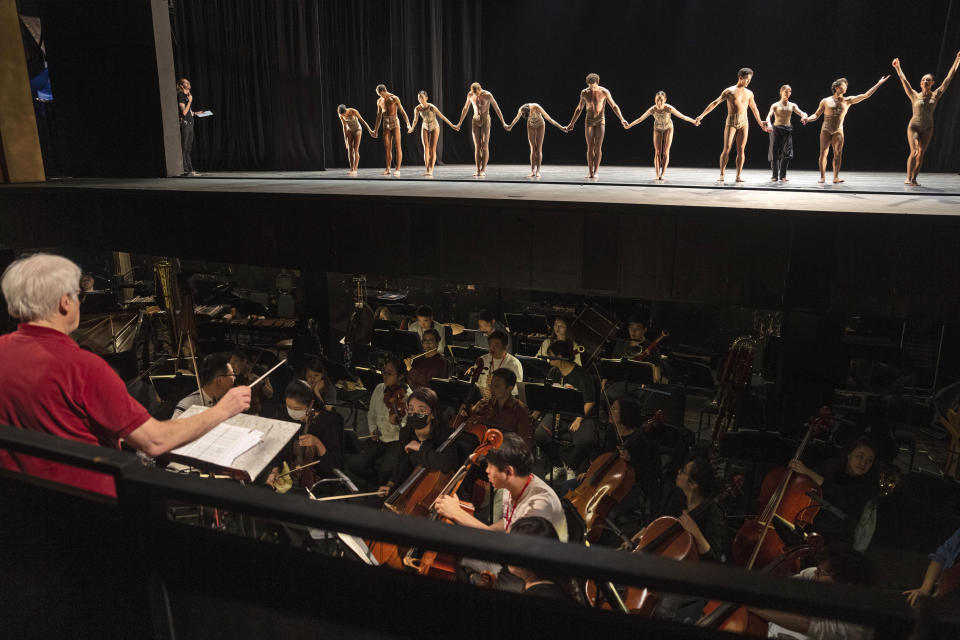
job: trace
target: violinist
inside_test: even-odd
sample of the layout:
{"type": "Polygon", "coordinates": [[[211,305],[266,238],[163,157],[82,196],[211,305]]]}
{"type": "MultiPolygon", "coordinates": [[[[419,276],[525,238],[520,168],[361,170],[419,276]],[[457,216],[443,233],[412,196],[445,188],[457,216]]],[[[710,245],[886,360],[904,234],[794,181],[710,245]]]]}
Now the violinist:
{"type": "Polygon", "coordinates": [[[421,355],[414,357],[409,357],[404,360],[405,367],[411,388],[416,389],[422,387],[429,386],[430,380],[437,378],[447,378],[447,362],[439,348],[440,339],[439,332],[435,329],[431,328],[423,331],[421,341],[424,351],[421,355]]]}
{"type": "MultiPolygon", "coordinates": [[[[679,491],[673,493],[661,515],[669,515],[677,518],[683,528],[693,536],[701,560],[722,561],[721,541],[724,533],[722,511],[716,503],[711,503],[694,518],[688,514],[716,493],[717,483],[714,471],[709,462],[703,458],[694,458],[682,466],[677,473],[675,485],[679,491]]],[[[643,530],[634,536],[634,541],[639,541],[643,530]]]]}
{"type": "MultiPolygon", "coordinates": [[[[851,623],[834,620],[815,618],[803,615],[753,607],[747,607],[751,612],[768,621],[770,625],[768,637],[810,638],[818,640],[867,640],[873,637],[873,630],[851,623]]],[[[819,555],[816,566],[802,570],[795,578],[847,585],[872,586],[875,582],[875,572],[869,560],[858,552],[846,547],[833,545],[827,548],[819,555]]]]}
{"type": "Polygon", "coordinates": [[[408,326],[408,330],[417,334],[420,339],[422,345],[424,331],[428,329],[432,329],[436,330],[439,336],[438,351],[445,354],[447,346],[445,340],[445,327],[434,320],[434,312],[432,308],[426,305],[420,305],[416,311],[416,322],[408,326]]]}
{"type": "Polygon", "coordinates": [[[867,503],[879,494],[880,489],[874,462],[877,450],[875,442],[870,437],[859,437],[847,448],[844,457],[827,459],[824,463],[819,474],[798,460],[791,461],[789,465],[794,472],[805,474],[822,487],[824,500],[842,513],[845,518],[827,508],[820,508],[812,523],[813,530],[822,535],[827,543],[838,542],[853,543],[856,526],[867,503]]]}
{"type": "Polygon", "coordinates": [[[509,432],[518,434],[531,449],[533,444],[533,429],[531,415],[526,405],[513,395],[516,388],[517,376],[511,369],[501,368],[493,372],[490,387],[491,394],[489,398],[478,401],[471,410],[470,415],[483,417],[483,423],[494,427],[505,433],[509,432]]]}
{"type": "Polygon", "coordinates": [[[397,388],[402,389],[403,397],[408,397],[411,392],[405,381],[403,364],[397,359],[391,356],[384,361],[381,369],[383,382],[379,383],[371,394],[367,416],[369,432],[372,439],[364,443],[362,452],[347,457],[347,474],[357,483],[366,486],[381,486],[392,476],[402,449],[399,439],[403,420],[396,412],[389,409],[385,400],[385,393],[396,393],[397,388]]]}
{"type": "Polygon", "coordinates": [[[506,327],[497,320],[495,314],[482,308],[478,313],[478,331],[474,333],[474,346],[484,349],[488,348],[488,340],[490,335],[495,331],[500,331],[507,335],[506,351],[513,352],[510,336],[506,329],[506,327]]]}
{"type": "MultiPolygon", "coordinates": [[[[481,357],[481,362],[485,374],[479,378],[478,387],[485,398],[489,396],[493,373],[497,370],[503,368],[509,369],[515,374],[517,381],[523,381],[523,372],[522,365],[518,359],[507,352],[508,336],[504,331],[495,330],[488,337],[488,353],[481,357]]],[[[515,386],[511,394],[518,395],[518,391],[515,386]]]]}
{"type": "MultiPolygon", "coordinates": [[[[333,475],[333,469],[342,467],[342,426],[338,416],[326,411],[317,397],[313,388],[304,380],[293,380],[288,384],[284,394],[286,409],[289,418],[302,424],[302,428],[299,436],[293,439],[277,458],[287,461],[292,468],[291,462],[299,458],[308,462],[319,460],[317,464],[294,476],[300,485],[308,490],[321,477],[333,475]]],[[[273,465],[265,484],[275,488],[280,472],[280,465],[273,465]]]]}
{"type": "Polygon", "coordinates": [[[556,385],[577,390],[583,394],[584,402],[583,408],[584,416],[573,418],[561,417],[558,421],[552,413],[544,416],[535,434],[535,441],[548,455],[551,460],[561,460],[577,473],[585,470],[587,463],[597,448],[598,433],[596,418],[596,391],[594,381],[583,368],[574,363],[572,343],[567,340],[554,342],[548,349],[549,363],[551,367],[546,379],[556,385]],[[572,447],[561,448],[559,441],[572,443],[572,447]],[[558,434],[552,433],[556,426],[558,434]]]}
{"type": "Polygon", "coordinates": [[[454,471],[468,455],[465,446],[448,446],[444,451],[437,451],[443,443],[451,434],[451,430],[443,423],[439,409],[439,400],[436,392],[426,386],[412,392],[407,399],[406,421],[398,440],[401,451],[395,467],[389,480],[379,487],[380,494],[385,497],[408,477],[415,467],[422,466],[427,469],[448,472],[454,471]]]}
{"type": "Polygon", "coordinates": [[[552,327],[552,332],[548,338],[544,339],[537,354],[538,358],[548,355],[548,349],[553,342],[567,340],[571,341],[573,345],[575,354],[573,359],[578,365],[582,366],[581,355],[582,347],[573,338],[572,334],[569,330],[570,323],[569,318],[562,316],[557,316],[554,320],[552,327]]]}
{"type": "Polygon", "coordinates": [[[566,520],[559,497],[546,482],[532,473],[533,455],[520,436],[513,433],[505,433],[503,442],[499,448],[490,450],[486,457],[486,473],[491,486],[496,489],[502,489],[502,518],[488,526],[462,509],[456,496],[442,496],[437,501],[435,507],[439,515],[462,525],[509,533],[516,522],[527,516],[540,516],[553,525],[561,542],[567,542],[567,529],[566,520]]]}

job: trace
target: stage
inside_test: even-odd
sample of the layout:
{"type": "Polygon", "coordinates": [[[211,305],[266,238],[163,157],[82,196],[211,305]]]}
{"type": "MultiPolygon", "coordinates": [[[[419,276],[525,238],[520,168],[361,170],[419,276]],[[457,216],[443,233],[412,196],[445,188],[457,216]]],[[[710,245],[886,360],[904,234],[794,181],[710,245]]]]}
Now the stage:
{"type": "Polygon", "coordinates": [[[843,172],[846,183],[819,185],[815,171],[791,171],[789,184],[772,184],[765,170],[744,171],[745,183],[716,183],[716,169],[670,168],[665,183],[653,182],[651,167],[601,167],[600,181],[585,181],[584,166],[545,166],[541,180],[527,179],[528,166],[493,164],[484,179],[473,178],[473,166],[437,166],[434,178],[423,178],[423,166],[409,165],[399,175],[382,176],[382,169],[361,169],[359,176],[348,176],[345,168],[319,172],[237,172],[164,179],[73,179],[0,187],[0,217],[8,247],[81,246],[324,271],[441,278],[447,281],[528,289],[773,308],[782,306],[882,313],[960,314],[960,264],[954,257],[960,244],[960,177],[950,174],[920,174],[922,187],[907,187],[901,173],[843,172]]]}

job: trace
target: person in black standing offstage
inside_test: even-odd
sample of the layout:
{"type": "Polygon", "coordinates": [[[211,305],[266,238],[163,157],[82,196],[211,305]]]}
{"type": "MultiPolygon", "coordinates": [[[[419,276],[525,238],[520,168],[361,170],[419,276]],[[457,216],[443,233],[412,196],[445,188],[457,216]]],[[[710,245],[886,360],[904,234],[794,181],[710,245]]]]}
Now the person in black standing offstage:
{"type": "Polygon", "coordinates": [[[193,99],[190,82],[186,78],[182,78],[177,82],[178,94],[177,98],[179,110],[181,140],[184,175],[196,176],[200,174],[193,168],[191,155],[194,138],[194,112],[192,106],[193,99]]]}

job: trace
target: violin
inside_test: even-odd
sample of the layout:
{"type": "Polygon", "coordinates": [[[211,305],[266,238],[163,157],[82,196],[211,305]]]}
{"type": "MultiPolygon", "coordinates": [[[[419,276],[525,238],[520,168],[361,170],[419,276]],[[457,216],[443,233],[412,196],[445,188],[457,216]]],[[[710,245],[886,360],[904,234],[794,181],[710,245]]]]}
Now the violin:
{"type": "Polygon", "coordinates": [[[390,423],[399,426],[402,422],[406,415],[406,390],[403,384],[396,384],[384,389],[384,403],[388,410],[390,423]]]}
{"type": "MultiPolygon", "coordinates": [[[[639,541],[631,553],[656,554],[676,561],[695,563],[699,561],[699,551],[694,536],[685,529],[678,518],[671,516],[661,516],[653,521],[644,529],[639,541]]],[[[616,592],[621,598],[624,607],[629,614],[651,617],[661,600],[658,594],[641,587],[629,586],[624,590],[618,588],[616,592]]],[[[722,493],[702,502],[687,514],[692,518],[696,518],[714,503],[722,501],[732,494],[740,490],[743,480],[743,476],[735,476],[722,493]]],[[[588,580],[585,586],[585,594],[589,605],[596,607],[598,598],[598,587],[593,580],[588,580]]],[[[616,589],[613,585],[607,585],[607,590],[616,589]]],[[[603,608],[609,608],[610,603],[604,603],[603,608]]]]}
{"type": "MultiPolygon", "coordinates": [[[[697,621],[696,626],[759,637],[768,637],[768,622],[744,606],[720,601],[709,601],[703,610],[703,616],[697,621]]],[[[818,534],[809,534],[805,544],[786,550],[764,567],[759,573],[774,573],[784,566],[794,566],[803,558],[820,552],[823,547],[823,538],[818,534]]]]}
{"type": "MultiPolygon", "coordinates": [[[[312,446],[306,447],[300,446],[297,440],[292,443],[294,458],[294,470],[291,475],[297,476],[299,485],[308,489],[318,482],[319,478],[316,471],[316,465],[306,466],[317,461],[319,457],[317,449],[312,446]],[[296,469],[301,467],[307,467],[297,471],[296,469]]],[[[307,435],[309,431],[309,427],[311,423],[315,418],[317,414],[317,410],[313,408],[308,409],[306,419],[298,435],[307,435]]]]}
{"type": "MultiPolygon", "coordinates": [[[[788,467],[779,467],[770,471],[764,478],[758,500],[760,504],[766,505],[759,515],[745,521],[737,533],[732,546],[732,554],[735,562],[749,570],[758,564],[766,567],[784,552],[784,543],[772,526],[774,515],[778,516],[789,523],[799,526],[811,524],[819,509],[819,504],[807,494],[822,496],[821,486],[804,474],[796,473],[788,467]]],[[[829,407],[823,407],[811,421],[804,437],[792,459],[798,460],[813,437],[830,431],[833,419],[829,407]]],[[[779,565],[783,573],[795,573],[800,567],[796,563],[779,565]]]]}

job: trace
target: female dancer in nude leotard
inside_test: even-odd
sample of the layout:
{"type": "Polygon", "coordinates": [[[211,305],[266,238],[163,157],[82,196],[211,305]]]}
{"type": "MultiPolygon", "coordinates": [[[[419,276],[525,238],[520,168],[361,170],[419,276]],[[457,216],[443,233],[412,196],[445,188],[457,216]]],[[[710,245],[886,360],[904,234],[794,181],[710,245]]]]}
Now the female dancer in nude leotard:
{"type": "Polygon", "coordinates": [[[372,130],[356,109],[347,107],[343,104],[340,104],[337,109],[340,120],[343,128],[343,132],[348,161],[350,168],[348,175],[357,175],[358,171],[359,155],[359,147],[362,136],[361,122],[367,129],[372,136],[372,130]]]}
{"type": "Polygon", "coordinates": [[[551,118],[547,112],[537,103],[526,103],[520,107],[513,121],[506,128],[507,132],[511,130],[521,117],[527,118],[527,130],[530,149],[530,159],[531,171],[528,178],[539,178],[543,153],[543,142],[545,134],[545,121],[564,131],[564,127],[551,118]]]}
{"type": "Polygon", "coordinates": [[[449,121],[436,106],[428,102],[428,96],[426,90],[421,90],[418,95],[419,104],[414,108],[414,117],[408,128],[408,133],[413,133],[419,117],[423,119],[422,130],[422,139],[424,151],[425,176],[432,176],[437,158],[436,151],[440,130],[440,124],[436,121],[438,117],[457,132],[461,129],[449,121]]]}
{"type": "Polygon", "coordinates": [[[907,160],[907,172],[905,184],[918,186],[917,177],[923,158],[932,138],[934,129],[933,111],[948,87],[960,64],[960,52],[958,52],[953,64],[939,87],[933,91],[934,76],[928,73],[921,78],[921,92],[914,91],[903,71],[898,58],[893,60],[892,65],[896,70],[906,94],[912,105],[913,115],[907,126],[908,145],[911,150],[907,160]]]}
{"type": "Polygon", "coordinates": [[[681,113],[666,102],[666,95],[664,91],[659,91],[655,96],[655,104],[649,108],[638,118],[625,127],[628,129],[638,124],[648,117],[652,116],[654,120],[653,135],[653,143],[655,152],[654,159],[654,166],[656,174],[655,181],[662,181],[664,173],[668,165],[674,130],[671,116],[674,115],[699,127],[699,122],[681,113]]]}

